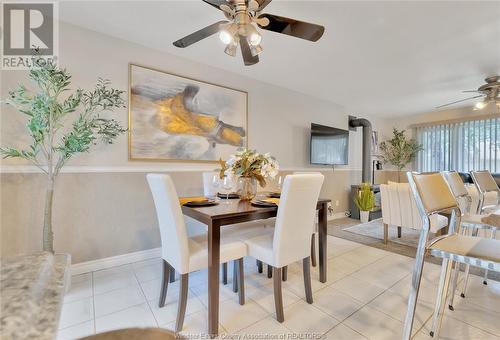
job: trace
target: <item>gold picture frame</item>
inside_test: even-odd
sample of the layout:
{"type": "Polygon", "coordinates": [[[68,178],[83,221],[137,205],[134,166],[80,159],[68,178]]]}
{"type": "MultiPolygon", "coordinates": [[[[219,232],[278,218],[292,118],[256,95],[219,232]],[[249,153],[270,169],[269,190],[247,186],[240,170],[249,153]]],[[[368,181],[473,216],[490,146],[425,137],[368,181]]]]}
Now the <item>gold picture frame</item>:
{"type": "Polygon", "coordinates": [[[128,157],[129,161],[186,162],[216,163],[220,158],[226,159],[240,147],[248,147],[248,92],[188,77],[129,62],[128,77],[128,157]]]}

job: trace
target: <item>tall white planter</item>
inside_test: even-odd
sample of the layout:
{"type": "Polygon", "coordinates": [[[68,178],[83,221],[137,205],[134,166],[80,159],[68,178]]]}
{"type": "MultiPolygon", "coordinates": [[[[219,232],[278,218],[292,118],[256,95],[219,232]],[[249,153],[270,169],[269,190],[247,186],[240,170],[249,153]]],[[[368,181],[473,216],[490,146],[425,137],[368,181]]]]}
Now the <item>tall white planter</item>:
{"type": "Polygon", "coordinates": [[[367,223],[369,220],[369,215],[370,211],[360,211],[360,219],[361,223],[367,223]]]}

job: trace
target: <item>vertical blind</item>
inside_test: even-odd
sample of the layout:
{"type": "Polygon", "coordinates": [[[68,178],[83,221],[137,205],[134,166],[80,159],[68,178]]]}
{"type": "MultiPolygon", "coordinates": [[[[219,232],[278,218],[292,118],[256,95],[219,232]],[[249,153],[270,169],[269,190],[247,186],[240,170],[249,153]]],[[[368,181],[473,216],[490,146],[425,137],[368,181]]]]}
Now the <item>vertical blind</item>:
{"type": "Polygon", "coordinates": [[[429,126],[417,127],[416,130],[417,141],[423,145],[423,151],[419,152],[416,158],[416,165],[418,170],[423,172],[432,171],[455,170],[462,172],[468,172],[472,170],[489,170],[492,172],[500,172],[500,118],[490,118],[488,119],[474,120],[441,124],[429,126]]]}

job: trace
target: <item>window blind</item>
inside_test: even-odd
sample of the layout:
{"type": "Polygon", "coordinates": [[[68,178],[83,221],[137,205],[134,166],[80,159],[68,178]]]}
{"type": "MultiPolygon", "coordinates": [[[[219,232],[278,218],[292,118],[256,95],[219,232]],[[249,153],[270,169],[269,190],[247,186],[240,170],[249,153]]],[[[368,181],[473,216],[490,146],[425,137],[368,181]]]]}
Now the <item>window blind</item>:
{"type": "Polygon", "coordinates": [[[491,118],[487,119],[471,120],[462,122],[442,123],[429,126],[417,127],[416,130],[417,141],[423,145],[423,151],[419,152],[416,158],[416,162],[417,170],[423,172],[433,171],[454,170],[461,172],[468,172],[472,170],[488,170],[492,172],[500,172],[500,118],[491,118]]]}

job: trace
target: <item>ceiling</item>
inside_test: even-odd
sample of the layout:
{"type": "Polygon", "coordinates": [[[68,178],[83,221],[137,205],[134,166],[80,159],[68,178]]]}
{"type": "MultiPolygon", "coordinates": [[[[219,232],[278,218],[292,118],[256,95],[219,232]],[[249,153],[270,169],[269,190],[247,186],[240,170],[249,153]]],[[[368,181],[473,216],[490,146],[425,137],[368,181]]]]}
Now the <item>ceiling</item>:
{"type": "Polygon", "coordinates": [[[460,91],[479,87],[487,75],[500,74],[500,1],[486,1],[286,1],[274,0],[264,11],[324,25],[326,29],[323,38],[314,43],[263,30],[261,62],[253,66],[244,66],[240,56],[233,58],[223,53],[224,47],[216,35],[184,49],[175,48],[171,43],[181,37],[224,18],[222,13],[199,0],[185,1],[71,1],[60,4],[61,20],[146,46],[334,102],[347,108],[355,115],[375,115],[383,117],[398,117],[434,110],[435,106],[467,97],[460,91]]]}

